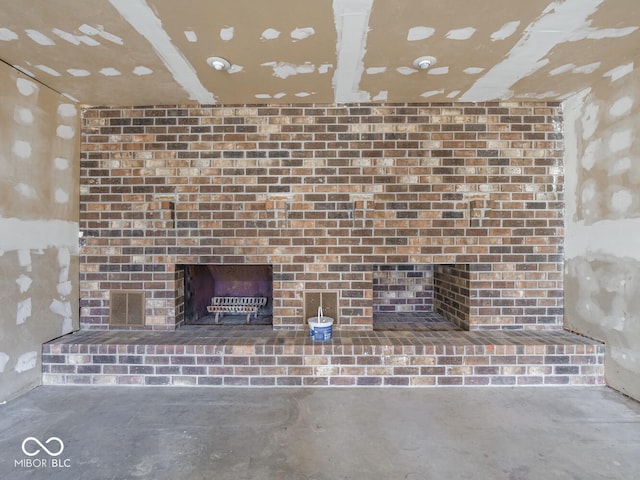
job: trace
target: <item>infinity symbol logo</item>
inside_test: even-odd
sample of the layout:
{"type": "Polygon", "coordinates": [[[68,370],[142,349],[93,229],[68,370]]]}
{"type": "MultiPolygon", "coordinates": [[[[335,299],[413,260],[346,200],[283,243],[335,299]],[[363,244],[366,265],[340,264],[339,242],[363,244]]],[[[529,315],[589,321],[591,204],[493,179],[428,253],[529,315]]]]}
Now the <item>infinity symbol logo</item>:
{"type": "Polygon", "coordinates": [[[41,449],[45,451],[48,455],[54,457],[58,456],[63,453],[64,449],[64,443],[60,438],[56,437],[51,437],[45,441],[44,445],[41,441],[34,437],[27,437],[22,443],[22,450],[24,454],[31,457],[36,455],[40,453],[41,449]],[[45,444],[47,445],[52,442],[57,442],[59,447],[59,451],[52,451],[47,448],[45,444]],[[35,444],[40,447],[33,451],[31,449],[27,449],[27,446],[30,442],[35,444]]]}

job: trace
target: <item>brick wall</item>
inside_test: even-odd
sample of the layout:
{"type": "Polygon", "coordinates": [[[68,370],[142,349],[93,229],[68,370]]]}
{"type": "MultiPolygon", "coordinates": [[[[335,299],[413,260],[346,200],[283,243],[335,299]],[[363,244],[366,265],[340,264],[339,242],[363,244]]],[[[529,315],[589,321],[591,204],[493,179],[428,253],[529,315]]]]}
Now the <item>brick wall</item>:
{"type": "MultiPolygon", "coordinates": [[[[471,326],[469,325],[471,299],[482,297],[478,292],[471,292],[469,287],[471,276],[469,269],[469,265],[436,265],[434,273],[434,289],[433,310],[456,325],[466,330],[471,326]]],[[[475,312],[476,316],[481,312],[475,312]]]]}
{"type": "Polygon", "coordinates": [[[470,264],[470,328],[556,329],[562,326],[563,165],[560,109],[557,104],[473,104],[309,106],[260,106],[101,108],[84,110],[81,168],[81,321],[83,328],[107,328],[110,290],[144,290],[146,302],[146,326],[157,329],[172,329],[182,321],[182,264],[267,264],[273,266],[274,328],[302,328],[304,324],[304,290],[339,291],[338,330],[373,328],[373,266],[395,264],[470,264]]]}
{"type": "Polygon", "coordinates": [[[433,278],[433,264],[420,265],[405,264],[403,265],[373,265],[373,306],[374,314],[378,312],[432,312],[434,291],[433,278]]]}

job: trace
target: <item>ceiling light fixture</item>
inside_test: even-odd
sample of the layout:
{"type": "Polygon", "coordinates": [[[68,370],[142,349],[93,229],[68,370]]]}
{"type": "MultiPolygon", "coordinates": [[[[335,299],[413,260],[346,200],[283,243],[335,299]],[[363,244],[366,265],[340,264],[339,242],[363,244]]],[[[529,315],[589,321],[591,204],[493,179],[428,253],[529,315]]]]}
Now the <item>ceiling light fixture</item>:
{"type": "Polygon", "coordinates": [[[231,66],[230,62],[223,58],[214,56],[207,59],[207,64],[211,67],[217,71],[221,71],[228,70],[231,66]]]}
{"type": "Polygon", "coordinates": [[[416,58],[413,63],[414,67],[420,70],[425,70],[429,68],[435,64],[436,62],[436,58],[432,56],[422,56],[417,58],[416,58]]]}

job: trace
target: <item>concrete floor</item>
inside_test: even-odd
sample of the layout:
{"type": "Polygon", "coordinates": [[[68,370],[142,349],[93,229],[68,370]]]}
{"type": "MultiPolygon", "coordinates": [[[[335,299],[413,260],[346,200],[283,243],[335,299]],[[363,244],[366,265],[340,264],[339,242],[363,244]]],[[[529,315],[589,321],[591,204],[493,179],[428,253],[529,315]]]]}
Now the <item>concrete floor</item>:
{"type": "MultiPolygon", "coordinates": [[[[331,389],[254,389],[127,387],[41,387],[0,407],[0,479],[12,479],[173,479],[258,480],[279,479],[353,480],[465,479],[640,479],[640,404],[604,387],[543,388],[331,389]],[[56,436],[65,444],[61,454],[52,458],[30,436],[43,441],[56,436]],[[29,458],[22,449],[29,453],[41,452],[29,458]]],[[[55,439],[45,446],[53,453],[60,451],[60,444],[55,439]]]]}

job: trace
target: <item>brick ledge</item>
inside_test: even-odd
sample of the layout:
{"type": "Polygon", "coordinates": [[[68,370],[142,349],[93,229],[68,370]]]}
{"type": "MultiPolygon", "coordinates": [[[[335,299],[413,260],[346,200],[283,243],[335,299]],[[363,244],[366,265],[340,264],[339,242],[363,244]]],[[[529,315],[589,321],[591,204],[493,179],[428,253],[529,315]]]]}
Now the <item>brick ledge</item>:
{"type": "Polygon", "coordinates": [[[79,331],[43,345],[43,383],[49,385],[131,385],[230,386],[363,386],[600,385],[604,384],[604,344],[564,331],[408,332],[387,331],[335,332],[332,341],[314,344],[303,331],[275,331],[270,328],[220,328],[192,327],[173,332],[133,331],[79,331]]]}

